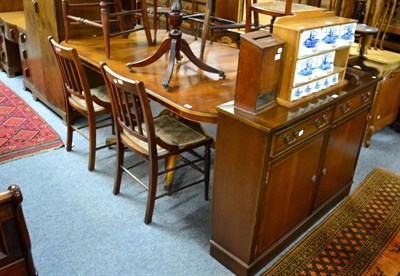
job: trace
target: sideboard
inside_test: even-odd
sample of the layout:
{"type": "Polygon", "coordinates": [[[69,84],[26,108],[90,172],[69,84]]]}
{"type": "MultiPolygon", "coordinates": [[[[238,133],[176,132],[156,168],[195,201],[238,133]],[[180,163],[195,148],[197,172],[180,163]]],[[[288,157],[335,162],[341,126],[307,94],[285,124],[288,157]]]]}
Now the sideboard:
{"type": "Polygon", "coordinates": [[[237,275],[254,274],[342,199],[349,194],[370,109],[378,80],[364,72],[348,68],[355,79],[359,79],[357,84],[349,83],[342,87],[296,108],[288,108],[278,105],[256,115],[236,109],[233,102],[219,106],[211,217],[212,229],[210,254],[237,275]]]}
{"type": "Polygon", "coordinates": [[[25,32],[20,34],[20,48],[23,64],[23,82],[24,88],[31,91],[33,97],[38,99],[44,103],[56,113],[62,117],[65,117],[65,106],[63,94],[63,85],[57,63],[49,45],[47,38],[50,35],[59,41],[60,18],[57,18],[57,14],[60,14],[61,1],[47,1],[39,0],[35,1],[27,0],[23,0],[24,9],[26,24],[26,28],[25,32]]]}

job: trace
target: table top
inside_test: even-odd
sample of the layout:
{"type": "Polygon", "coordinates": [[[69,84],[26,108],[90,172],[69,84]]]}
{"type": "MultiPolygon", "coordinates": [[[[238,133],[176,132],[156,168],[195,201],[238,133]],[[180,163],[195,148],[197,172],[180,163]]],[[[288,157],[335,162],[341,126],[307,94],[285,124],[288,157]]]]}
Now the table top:
{"type": "MultiPolygon", "coordinates": [[[[198,68],[183,55],[182,61],[175,64],[170,83],[171,91],[166,90],[162,84],[166,73],[168,61],[168,53],[154,63],[144,67],[135,67],[133,73],[129,72],[126,63],[138,61],[152,55],[158,48],[162,41],[168,38],[168,33],[160,31],[157,40],[157,45],[148,48],[144,32],[134,32],[128,38],[118,37],[111,38],[111,57],[107,61],[105,54],[104,42],[102,37],[71,39],[67,42],[63,41],[62,45],[75,48],[84,64],[99,72],[99,62],[104,61],[113,70],[124,77],[143,81],[150,97],[157,102],[183,117],[198,122],[217,123],[217,106],[234,99],[238,61],[238,50],[228,45],[217,43],[207,43],[204,55],[205,63],[209,65],[224,71],[226,75],[226,79],[219,79],[218,74],[206,72],[198,68]]],[[[199,57],[200,47],[200,40],[196,40],[191,36],[183,34],[183,38],[188,42],[195,55],[199,57]]]]}
{"type": "MultiPolygon", "coordinates": [[[[252,8],[256,10],[261,13],[263,13],[264,12],[273,16],[280,16],[285,15],[286,3],[285,1],[274,1],[270,2],[266,2],[256,3],[252,4],[252,8]]],[[[291,14],[301,11],[318,10],[325,10],[322,8],[303,4],[293,3],[291,5],[291,14]]]]}
{"type": "Polygon", "coordinates": [[[15,11],[11,12],[1,12],[0,14],[0,18],[4,21],[10,24],[12,24],[20,27],[25,30],[26,28],[25,20],[24,11],[15,11]]]}

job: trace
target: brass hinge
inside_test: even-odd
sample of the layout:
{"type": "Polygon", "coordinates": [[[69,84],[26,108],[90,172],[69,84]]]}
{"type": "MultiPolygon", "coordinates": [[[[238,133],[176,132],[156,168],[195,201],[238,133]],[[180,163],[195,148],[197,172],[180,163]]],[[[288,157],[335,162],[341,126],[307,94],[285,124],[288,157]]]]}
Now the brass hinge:
{"type": "Polygon", "coordinates": [[[265,181],[265,185],[267,182],[268,184],[269,172],[267,172],[265,181]]]}
{"type": "Polygon", "coordinates": [[[258,255],[257,254],[258,249],[258,245],[256,245],[254,249],[254,256],[258,255]]]}

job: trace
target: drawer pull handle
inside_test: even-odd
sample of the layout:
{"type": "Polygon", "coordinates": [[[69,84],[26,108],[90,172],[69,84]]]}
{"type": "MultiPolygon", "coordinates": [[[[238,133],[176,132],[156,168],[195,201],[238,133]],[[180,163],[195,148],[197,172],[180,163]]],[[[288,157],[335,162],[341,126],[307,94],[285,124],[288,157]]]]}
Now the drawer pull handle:
{"type": "Polygon", "coordinates": [[[30,77],[30,72],[29,68],[25,68],[24,70],[24,74],[26,77],[30,77]]]}
{"type": "Polygon", "coordinates": [[[284,141],[288,144],[291,144],[296,141],[298,137],[302,136],[304,134],[304,130],[295,130],[293,133],[293,139],[291,139],[290,135],[286,134],[284,137],[284,141]]]}
{"type": "Polygon", "coordinates": [[[311,178],[312,183],[316,183],[317,177],[316,175],[313,175],[311,178]]]}
{"type": "Polygon", "coordinates": [[[315,121],[315,124],[317,128],[321,128],[325,126],[327,121],[328,117],[325,113],[322,117],[322,123],[321,121],[318,117],[315,121]]]}
{"type": "Polygon", "coordinates": [[[20,36],[20,41],[23,43],[25,43],[27,38],[26,34],[24,33],[20,33],[19,38],[20,36]]]}
{"type": "Polygon", "coordinates": [[[22,52],[22,55],[24,59],[27,59],[28,58],[28,54],[26,49],[24,49],[20,52],[22,52]]]}
{"type": "Polygon", "coordinates": [[[295,130],[294,133],[294,137],[297,137],[295,138],[302,136],[304,134],[304,130],[295,130]]]}
{"type": "Polygon", "coordinates": [[[10,28],[12,29],[9,29],[9,33],[11,38],[14,40],[15,40],[15,33],[14,29],[10,28]]]}
{"type": "Polygon", "coordinates": [[[36,13],[40,12],[39,11],[37,0],[32,0],[33,9],[35,12],[36,13]]]}
{"type": "Polygon", "coordinates": [[[288,144],[290,144],[294,141],[291,141],[290,136],[286,134],[284,137],[284,141],[288,144]]]}
{"type": "Polygon", "coordinates": [[[370,100],[371,94],[371,92],[367,92],[369,93],[363,94],[361,96],[361,100],[362,102],[366,102],[370,100]]]}
{"type": "Polygon", "coordinates": [[[340,107],[343,113],[347,113],[350,109],[351,103],[351,101],[348,101],[347,104],[342,104],[341,107],[340,107]]]}

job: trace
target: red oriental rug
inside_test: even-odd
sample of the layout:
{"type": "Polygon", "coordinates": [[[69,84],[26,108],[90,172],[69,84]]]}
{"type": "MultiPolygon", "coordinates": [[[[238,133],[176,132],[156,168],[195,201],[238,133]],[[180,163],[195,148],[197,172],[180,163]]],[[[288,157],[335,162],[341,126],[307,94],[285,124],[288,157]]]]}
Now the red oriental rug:
{"type": "Polygon", "coordinates": [[[58,134],[30,107],[18,96],[5,85],[0,82],[0,164],[9,161],[62,147],[63,143],[58,134]]]}
{"type": "Polygon", "coordinates": [[[400,275],[400,176],[380,168],[375,168],[355,191],[332,213],[315,229],[305,236],[300,243],[296,245],[263,275],[345,275],[370,275],[395,276],[400,275]]]}

